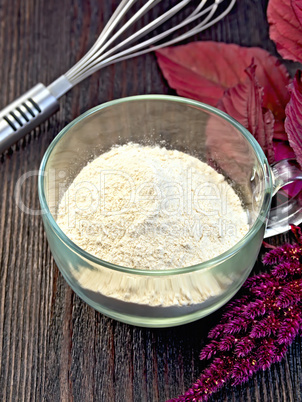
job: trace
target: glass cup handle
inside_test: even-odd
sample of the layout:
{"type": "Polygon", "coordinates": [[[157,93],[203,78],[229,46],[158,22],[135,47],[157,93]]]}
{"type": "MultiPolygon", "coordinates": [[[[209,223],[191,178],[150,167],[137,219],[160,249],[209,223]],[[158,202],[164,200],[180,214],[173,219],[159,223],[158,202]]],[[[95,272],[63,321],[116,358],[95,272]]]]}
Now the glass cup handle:
{"type": "MultiPolygon", "coordinates": [[[[270,211],[267,227],[264,237],[266,238],[272,236],[285,232],[290,229],[290,224],[299,225],[302,221],[302,196],[299,191],[298,194],[291,198],[284,192],[279,198],[273,206],[270,211]]],[[[271,165],[271,169],[274,182],[273,195],[274,195],[283,187],[297,180],[302,180],[302,172],[297,161],[294,159],[284,159],[271,165]]]]}

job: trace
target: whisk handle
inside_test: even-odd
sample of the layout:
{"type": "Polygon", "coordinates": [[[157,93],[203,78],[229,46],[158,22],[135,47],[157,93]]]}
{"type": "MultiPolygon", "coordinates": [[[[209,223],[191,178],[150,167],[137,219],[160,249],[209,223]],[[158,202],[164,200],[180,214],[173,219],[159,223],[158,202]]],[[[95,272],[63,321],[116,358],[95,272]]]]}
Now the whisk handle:
{"type": "Polygon", "coordinates": [[[0,155],[2,153],[17,141],[23,137],[34,128],[44,121],[59,109],[59,103],[56,97],[52,94],[48,88],[41,83],[39,83],[20,97],[14,101],[0,112],[0,155]]]}

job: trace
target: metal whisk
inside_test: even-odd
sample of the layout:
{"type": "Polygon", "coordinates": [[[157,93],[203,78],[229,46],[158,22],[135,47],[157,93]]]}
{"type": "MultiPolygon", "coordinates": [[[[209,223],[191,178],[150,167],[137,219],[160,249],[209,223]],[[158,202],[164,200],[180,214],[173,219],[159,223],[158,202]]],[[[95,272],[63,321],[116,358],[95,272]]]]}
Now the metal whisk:
{"type": "Polygon", "coordinates": [[[203,0],[199,1],[185,0],[179,1],[150,22],[129,36],[125,36],[130,26],[136,23],[154,8],[162,0],[148,0],[142,7],[136,7],[137,0],[122,0],[106,25],[95,43],[85,56],[74,65],[68,72],[61,76],[47,87],[41,83],[35,86],[0,112],[0,154],[59,109],[58,99],[74,86],[98,70],[113,63],[141,55],[183,40],[208,28],[224,17],[232,8],[237,0],[203,0]],[[180,21],[170,28],[159,33],[149,34],[162,26],[167,21],[175,16],[179,14],[180,21]],[[178,36],[167,41],[166,38],[177,31],[178,36]]]}

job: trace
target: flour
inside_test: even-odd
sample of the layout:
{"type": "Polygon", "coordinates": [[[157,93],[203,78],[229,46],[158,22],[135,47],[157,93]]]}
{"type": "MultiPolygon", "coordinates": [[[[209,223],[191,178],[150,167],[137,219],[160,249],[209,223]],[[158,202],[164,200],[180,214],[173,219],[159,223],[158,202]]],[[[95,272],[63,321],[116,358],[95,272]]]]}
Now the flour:
{"type": "Polygon", "coordinates": [[[232,283],[232,278],[227,275],[214,275],[204,270],[201,283],[195,283],[197,277],[182,275],[180,280],[176,275],[168,287],[162,278],[153,279],[150,289],[146,289],[146,278],[135,275],[135,269],[160,270],[190,266],[209,260],[230,249],[246,234],[249,228],[247,215],[238,196],[222,175],[193,156],[174,150],[168,150],[159,146],[151,147],[131,143],[115,147],[100,156],[84,167],[64,194],[59,205],[57,216],[57,223],[66,235],[81,248],[100,259],[122,266],[132,268],[135,276],[125,279],[121,273],[103,268],[92,270],[78,267],[74,272],[74,276],[81,286],[97,301],[102,297],[120,300],[132,304],[150,306],[181,306],[196,305],[222,293],[225,287],[232,283]]]}

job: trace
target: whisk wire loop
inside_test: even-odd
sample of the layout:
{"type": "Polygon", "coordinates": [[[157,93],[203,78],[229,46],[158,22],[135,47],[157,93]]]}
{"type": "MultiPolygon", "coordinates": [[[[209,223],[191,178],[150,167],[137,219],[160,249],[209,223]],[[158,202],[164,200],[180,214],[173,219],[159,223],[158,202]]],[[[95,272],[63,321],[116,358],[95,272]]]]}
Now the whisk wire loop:
{"type": "Polygon", "coordinates": [[[77,62],[65,75],[68,81],[74,86],[98,70],[113,63],[135,57],[163,47],[172,45],[204,30],[216,23],[228,13],[234,5],[237,0],[201,0],[192,12],[172,27],[144,40],[139,42],[140,40],[180,12],[193,1],[189,0],[182,0],[129,36],[125,38],[121,39],[122,35],[134,24],[136,23],[160,2],[160,0],[149,0],[142,6],[123,24],[121,24],[138,0],[122,0],[114,12],[95,43],[82,59],[77,62]],[[185,28],[198,20],[201,20],[193,27],[166,42],[160,42],[177,31],[185,28]],[[219,12],[220,7],[226,6],[224,8],[219,12]],[[120,42],[116,43],[120,37],[120,42]]]}

